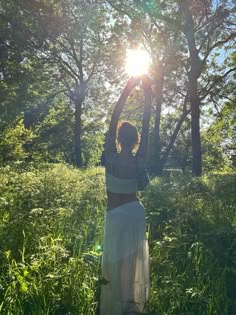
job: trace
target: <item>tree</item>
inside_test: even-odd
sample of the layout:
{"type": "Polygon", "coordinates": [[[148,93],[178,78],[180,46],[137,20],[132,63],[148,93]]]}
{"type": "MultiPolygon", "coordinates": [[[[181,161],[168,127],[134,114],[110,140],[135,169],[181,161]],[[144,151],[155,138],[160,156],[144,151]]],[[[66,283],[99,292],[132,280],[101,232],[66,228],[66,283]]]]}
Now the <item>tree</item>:
{"type": "MultiPolygon", "coordinates": [[[[231,166],[235,168],[236,160],[235,154],[236,144],[236,108],[235,93],[233,94],[235,83],[235,79],[236,75],[234,74],[231,81],[229,79],[226,85],[223,81],[220,85],[215,85],[210,94],[214,107],[209,109],[210,112],[205,114],[207,120],[209,113],[211,117],[211,124],[206,127],[203,133],[204,148],[205,150],[203,157],[204,157],[203,161],[208,169],[215,169],[217,165],[222,168],[226,166],[231,166]],[[221,101],[222,97],[224,100],[223,105],[221,101]]],[[[231,57],[232,62],[231,66],[236,65],[236,54],[234,53],[231,57]]]]}
{"type": "Polygon", "coordinates": [[[192,173],[196,176],[200,176],[202,172],[201,159],[200,122],[200,107],[202,99],[201,92],[206,91],[205,97],[209,94],[214,85],[226,77],[230,72],[236,69],[232,69],[220,75],[217,82],[206,83],[209,88],[205,88],[199,91],[199,80],[205,82],[204,77],[206,70],[213,71],[213,69],[207,68],[207,62],[210,58],[213,51],[224,46],[225,49],[232,44],[236,34],[233,29],[234,25],[233,20],[233,9],[230,1],[221,0],[216,6],[214,1],[208,1],[204,2],[200,0],[192,1],[187,0],[175,2],[169,1],[166,5],[159,0],[154,4],[147,1],[133,0],[136,4],[147,12],[152,20],[154,19],[160,23],[164,23],[166,27],[177,28],[186,40],[188,49],[188,53],[185,57],[185,67],[188,80],[188,92],[191,109],[191,126],[192,148],[192,173]],[[178,15],[175,14],[177,9],[178,15]]]}
{"type": "Polygon", "coordinates": [[[43,91],[45,79],[42,74],[43,64],[37,59],[31,56],[35,54],[30,47],[29,42],[29,37],[25,37],[25,30],[27,27],[27,20],[22,17],[22,13],[19,9],[19,5],[12,1],[1,1],[0,6],[0,21],[1,25],[0,32],[0,74],[1,78],[0,83],[1,106],[0,117],[2,130],[28,107],[30,102],[34,102],[41,95],[46,93],[43,91]],[[35,83],[41,80],[41,85],[36,88],[35,83]]]}
{"type": "MultiPolygon", "coordinates": [[[[44,103],[43,112],[48,112],[48,106],[43,102],[55,93],[55,86],[50,80],[50,66],[44,63],[37,55],[36,43],[40,45],[36,38],[36,33],[39,38],[40,29],[37,24],[32,25],[32,17],[25,11],[21,9],[20,2],[10,1],[0,1],[0,22],[1,26],[0,35],[0,92],[1,98],[0,109],[0,123],[2,162],[7,162],[27,158],[32,154],[27,150],[31,148],[31,143],[35,137],[34,132],[30,129],[31,124],[29,120],[27,121],[26,113],[34,112],[39,106],[39,104],[44,103]]],[[[42,112],[37,115],[36,120],[41,118],[42,112]]]]}
{"type": "Polygon", "coordinates": [[[73,140],[75,152],[75,164],[82,167],[82,149],[81,144],[82,130],[82,118],[85,108],[90,101],[86,102],[94,94],[89,92],[97,85],[96,80],[100,83],[100,88],[102,88],[103,71],[112,71],[103,63],[107,58],[109,33],[107,28],[108,24],[106,12],[102,4],[91,1],[59,1],[56,5],[53,1],[46,2],[42,0],[37,2],[21,2],[19,6],[25,20],[29,15],[31,18],[29,30],[27,35],[30,39],[31,49],[35,51],[34,56],[39,59],[50,68],[50,83],[55,86],[57,91],[64,92],[69,99],[74,108],[74,123],[73,140]],[[37,24],[37,31],[34,32],[33,23],[37,24]]]}

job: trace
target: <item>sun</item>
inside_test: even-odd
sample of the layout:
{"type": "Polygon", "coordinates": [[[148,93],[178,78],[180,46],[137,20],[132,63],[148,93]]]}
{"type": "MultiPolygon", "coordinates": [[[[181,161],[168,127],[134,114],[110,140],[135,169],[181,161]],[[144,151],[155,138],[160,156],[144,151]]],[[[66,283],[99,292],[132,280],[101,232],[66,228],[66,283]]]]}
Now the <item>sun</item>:
{"type": "Polygon", "coordinates": [[[131,76],[139,76],[148,73],[150,62],[150,57],[148,53],[144,50],[139,49],[133,50],[135,49],[131,49],[127,50],[126,60],[126,64],[125,68],[128,75],[131,76]]]}

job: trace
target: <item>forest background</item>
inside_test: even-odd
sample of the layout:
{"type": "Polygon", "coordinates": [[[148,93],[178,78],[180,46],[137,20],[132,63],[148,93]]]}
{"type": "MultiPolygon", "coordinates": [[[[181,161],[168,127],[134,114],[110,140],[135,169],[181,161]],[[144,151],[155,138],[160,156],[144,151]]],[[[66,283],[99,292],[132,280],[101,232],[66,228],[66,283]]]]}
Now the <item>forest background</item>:
{"type": "MultiPolygon", "coordinates": [[[[31,0],[8,1],[0,0],[0,159],[1,163],[0,184],[0,314],[93,314],[99,311],[99,280],[103,227],[106,203],[102,163],[102,154],[105,135],[114,105],[128,78],[124,70],[127,49],[143,47],[151,57],[150,75],[152,79],[153,94],[148,167],[152,179],[150,186],[140,196],[146,207],[150,246],[152,290],[146,313],[151,314],[234,314],[236,310],[236,272],[235,157],[236,134],[235,85],[236,56],[235,51],[235,4],[228,0],[181,0],[177,1],[141,0],[120,1],[70,0],[31,0]]],[[[122,118],[133,121],[140,129],[144,101],[141,89],[136,87],[129,98],[122,118]]]]}

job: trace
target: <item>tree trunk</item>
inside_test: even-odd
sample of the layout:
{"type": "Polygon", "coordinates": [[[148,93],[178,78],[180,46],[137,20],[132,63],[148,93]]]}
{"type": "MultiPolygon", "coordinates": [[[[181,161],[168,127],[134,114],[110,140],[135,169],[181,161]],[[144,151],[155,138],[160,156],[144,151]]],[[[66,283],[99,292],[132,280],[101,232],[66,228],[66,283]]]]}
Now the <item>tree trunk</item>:
{"type": "Polygon", "coordinates": [[[178,134],[185,119],[190,112],[190,110],[186,111],[184,111],[180,118],[172,135],[168,145],[165,150],[162,157],[160,162],[160,166],[161,172],[162,172],[167,161],[169,154],[173,147],[178,134]]]}
{"type": "Polygon", "coordinates": [[[154,155],[153,164],[152,168],[155,175],[160,176],[162,175],[161,160],[161,154],[160,133],[160,126],[161,112],[163,97],[164,76],[163,69],[163,65],[161,62],[158,66],[157,70],[158,78],[157,76],[156,87],[156,95],[157,93],[156,100],[155,116],[154,135],[154,155]]]}
{"type": "Polygon", "coordinates": [[[181,167],[182,171],[185,172],[187,168],[187,162],[189,154],[189,148],[191,147],[191,143],[187,143],[185,146],[183,160],[182,158],[181,167]]]}
{"type": "Polygon", "coordinates": [[[169,154],[173,147],[178,134],[184,121],[186,116],[191,112],[186,110],[186,103],[187,99],[185,100],[184,111],[179,120],[169,142],[161,158],[160,130],[160,126],[161,112],[163,97],[164,75],[164,70],[163,63],[160,63],[157,70],[158,75],[157,80],[157,86],[156,91],[157,95],[156,100],[155,123],[154,130],[154,163],[152,168],[155,175],[162,176],[163,170],[169,155],[169,154]]]}
{"type": "Polygon", "coordinates": [[[75,159],[75,163],[78,167],[82,167],[82,157],[81,138],[81,134],[82,126],[81,119],[82,111],[82,107],[85,97],[87,88],[85,82],[81,81],[79,86],[78,84],[75,91],[76,92],[71,93],[70,97],[73,101],[75,105],[75,116],[74,137],[74,141],[75,159]]]}
{"type": "Polygon", "coordinates": [[[81,120],[82,106],[83,100],[79,98],[75,103],[75,117],[74,136],[74,142],[75,158],[75,162],[76,166],[80,167],[82,166],[82,162],[81,143],[81,120]]]}
{"type": "Polygon", "coordinates": [[[195,176],[201,176],[202,172],[202,161],[201,150],[200,129],[200,101],[197,90],[197,79],[191,79],[189,80],[189,84],[191,111],[191,128],[192,150],[192,174],[195,176]]]}
{"type": "Polygon", "coordinates": [[[191,68],[188,74],[189,80],[189,93],[191,108],[191,127],[192,149],[192,174],[195,176],[201,176],[202,172],[201,142],[200,139],[200,100],[197,89],[198,85],[197,81],[200,75],[201,64],[199,59],[198,52],[195,41],[194,24],[190,9],[188,0],[179,1],[179,7],[182,12],[184,16],[185,22],[184,29],[184,33],[187,39],[190,57],[190,64],[191,68]]]}

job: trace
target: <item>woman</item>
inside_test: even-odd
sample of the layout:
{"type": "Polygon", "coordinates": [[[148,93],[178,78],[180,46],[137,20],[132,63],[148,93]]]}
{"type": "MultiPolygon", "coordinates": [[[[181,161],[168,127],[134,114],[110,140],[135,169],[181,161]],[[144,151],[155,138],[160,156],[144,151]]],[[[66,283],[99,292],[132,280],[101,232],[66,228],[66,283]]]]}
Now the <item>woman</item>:
{"type": "Polygon", "coordinates": [[[142,126],[141,141],[139,148],[135,156],[133,152],[138,145],[139,141],[139,134],[136,127],[129,122],[123,122],[118,125],[118,121],[126,100],[134,87],[139,83],[140,79],[132,78],[129,80],[116,105],[113,113],[105,145],[106,173],[106,183],[108,202],[108,211],[105,224],[104,245],[104,249],[102,265],[102,274],[105,282],[102,286],[101,293],[101,298],[100,315],[109,315],[142,314],[146,300],[147,302],[149,291],[149,266],[148,247],[146,237],[145,215],[143,206],[137,197],[138,177],[138,172],[145,163],[147,155],[150,114],[151,112],[151,87],[150,80],[146,75],[142,79],[142,86],[144,90],[145,98],[145,102],[142,126]],[[118,144],[119,154],[117,150],[116,142],[118,144]]]}

